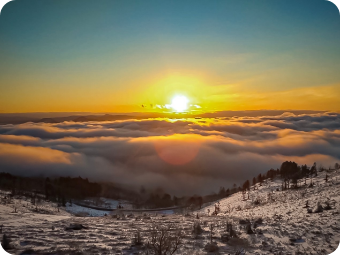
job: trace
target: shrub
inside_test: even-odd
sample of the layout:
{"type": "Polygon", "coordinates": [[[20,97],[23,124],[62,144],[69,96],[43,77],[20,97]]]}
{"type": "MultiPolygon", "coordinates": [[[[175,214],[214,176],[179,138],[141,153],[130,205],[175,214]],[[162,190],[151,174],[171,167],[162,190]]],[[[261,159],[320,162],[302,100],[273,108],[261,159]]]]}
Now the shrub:
{"type": "Polygon", "coordinates": [[[254,233],[251,227],[251,224],[247,224],[246,230],[247,234],[254,234],[254,233]]]}
{"type": "Polygon", "coordinates": [[[141,245],[142,243],[142,239],[140,230],[137,230],[133,239],[133,244],[136,245],[141,245]]]}
{"type": "Polygon", "coordinates": [[[222,234],[221,237],[221,241],[224,242],[228,242],[230,238],[229,235],[230,234],[222,234]]]}
{"type": "Polygon", "coordinates": [[[260,224],[264,223],[263,222],[263,219],[262,218],[258,218],[255,222],[255,223],[260,224]]]}
{"type": "Polygon", "coordinates": [[[227,226],[226,230],[230,238],[237,237],[237,235],[235,231],[234,229],[233,231],[232,224],[232,223],[227,222],[226,226],[227,226]]]}
{"type": "Polygon", "coordinates": [[[231,239],[228,243],[229,246],[237,248],[244,248],[249,247],[249,243],[247,239],[236,238],[232,238],[234,239],[231,239]]]}
{"type": "Polygon", "coordinates": [[[238,249],[235,253],[235,255],[239,255],[244,254],[244,249],[240,249],[239,251],[238,249]]]}
{"type": "Polygon", "coordinates": [[[326,206],[323,208],[326,210],[331,210],[332,208],[328,200],[326,203],[326,206]]]}
{"type": "Polygon", "coordinates": [[[79,212],[74,214],[76,215],[74,216],[79,217],[85,217],[89,216],[89,213],[87,212],[79,212]]]}
{"type": "Polygon", "coordinates": [[[239,204],[236,208],[236,211],[241,211],[242,209],[242,208],[239,204]]]}
{"type": "Polygon", "coordinates": [[[218,251],[219,248],[217,244],[215,243],[207,243],[205,246],[205,250],[208,252],[214,252],[218,251]]]}
{"type": "Polygon", "coordinates": [[[7,251],[10,249],[10,239],[6,236],[8,235],[4,234],[3,237],[1,244],[4,250],[7,251]]]}
{"type": "Polygon", "coordinates": [[[195,221],[197,222],[194,222],[192,233],[193,234],[196,239],[197,237],[197,236],[201,234],[203,231],[202,229],[199,221],[195,221]]]}
{"type": "Polygon", "coordinates": [[[255,204],[253,205],[260,205],[261,203],[261,201],[259,197],[255,198],[255,199],[253,203],[255,204]]]}
{"type": "Polygon", "coordinates": [[[315,207],[313,211],[314,213],[318,213],[323,212],[323,208],[321,204],[318,202],[317,206],[315,207]]]}
{"type": "Polygon", "coordinates": [[[178,225],[172,224],[168,224],[166,225],[154,223],[149,230],[150,236],[148,243],[146,246],[147,252],[149,254],[160,255],[170,255],[175,253],[178,249],[181,244],[182,244],[183,234],[181,230],[178,225]]]}

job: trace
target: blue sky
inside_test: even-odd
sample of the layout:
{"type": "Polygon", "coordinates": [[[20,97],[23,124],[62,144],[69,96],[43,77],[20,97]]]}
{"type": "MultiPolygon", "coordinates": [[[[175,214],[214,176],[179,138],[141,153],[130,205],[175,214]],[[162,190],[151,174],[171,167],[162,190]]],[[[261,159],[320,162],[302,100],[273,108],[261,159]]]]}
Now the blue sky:
{"type": "MultiPolygon", "coordinates": [[[[211,87],[218,85],[241,84],[233,93],[239,94],[246,90],[261,93],[325,86],[338,86],[340,82],[340,22],[338,9],[330,2],[318,0],[292,1],[259,0],[253,1],[142,1],[36,0],[17,0],[8,3],[2,10],[0,18],[0,88],[1,92],[0,98],[5,104],[3,112],[11,112],[24,111],[24,103],[30,106],[28,111],[38,111],[44,106],[36,102],[47,100],[57,105],[56,94],[63,98],[59,101],[64,105],[73,98],[72,104],[68,107],[56,106],[52,111],[63,110],[99,110],[96,103],[86,104],[91,95],[102,97],[106,107],[113,110],[115,105],[139,104],[145,98],[134,95],[124,101],[121,96],[138,90],[146,84],[157,84],[158,76],[165,76],[173,72],[178,72],[182,75],[199,73],[205,77],[202,86],[211,87]],[[59,91],[71,94],[65,97],[59,91]],[[114,96],[106,98],[107,93],[114,96]],[[78,95],[84,93],[83,97],[78,95]]],[[[208,89],[212,99],[218,92],[222,98],[224,92],[208,89]]],[[[155,98],[151,95],[149,100],[164,101],[164,98],[155,98]]],[[[200,102],[208,99],[196,95],[200,102]]],[[[305,108],[310,108],[307,103],[305,108]]]]}

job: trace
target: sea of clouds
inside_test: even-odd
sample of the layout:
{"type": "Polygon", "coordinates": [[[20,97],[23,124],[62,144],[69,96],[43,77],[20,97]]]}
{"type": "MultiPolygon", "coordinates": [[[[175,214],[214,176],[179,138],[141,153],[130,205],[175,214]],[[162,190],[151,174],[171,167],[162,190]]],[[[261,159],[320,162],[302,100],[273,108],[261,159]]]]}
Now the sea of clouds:
{"type": "Polygon", "coordinates": [[[300,164],[306,164],[310,166],[315,162],[326,167],[333,166],[336,162],[340,163],[340,113],[301,114],[297,115],[288,112],[281,115],[272,116],[183,119],[176,120],[158,119],[131,120],[103,122],[66,122],[50,124],[46,123],[32,123],[0,125],[0,172],[7,172],[28,176],[34,175],[53,176],[83,176],[95,181],[110,181],[139,187],[143,185],[150,188],[160,187],[173,194],[206,194],[218,190],[220,186],[231,187],[234,183],[238,185],[251,178],[272,168],[279,168],[283,161],[292,160],[300,164]]]}

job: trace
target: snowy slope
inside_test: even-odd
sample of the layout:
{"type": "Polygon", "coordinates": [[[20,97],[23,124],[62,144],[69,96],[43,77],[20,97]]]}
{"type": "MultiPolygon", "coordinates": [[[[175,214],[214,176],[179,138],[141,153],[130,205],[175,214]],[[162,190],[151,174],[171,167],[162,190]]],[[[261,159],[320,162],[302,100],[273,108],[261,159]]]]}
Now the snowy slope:
{"type": "Polygon", "coordinates": [[[175,224],[183,233],[182,243],[176,254],[269,254],[330,254],[338,247],[340,239],[340,174],[335,171],[331,171],[328,183],[324,179],[326,172],[321,172],[315,180],[315,186],[311,188],[305,187],[296,190],[276,191],[277,188],[281,188],[281,179],[276,179],[271,182],[264,183],[263,186],[252,187],[248,199],[244,200],[241,192],[220,200],[220,210],[216,216],[211,214],[215,208],[214,204],[197,211],[163,215],[157,213],[133,212],[121,212],[119,217],[111,215],[104,217],[75,217],[62,208],[56,208],[53,204],[46,202],[41,202],[38,212],[23,199],[15,199],[10,203],[0,205],[0,221],[3,226],[3,232],[11,239],[9,252],[13,254],[20,254],[24,252],[34,254],[143,254],[144,245],[150,240],[150,229],[153,224],[175,224]],[[319,201],[324,208],[327,201],[333,209],[317,213],[308,213],[305,207],[307,199],[312,210],[319,201]],[[227,233],[226,226],[227,222],[231,223],[237,237],[233,237],[226,241],[220,238],[227,233]],[[212,240],[218,247],[218,253],[208,253],[204,248],[212,240]],[[64,228],[73,223],[83,224],[86,229],[72,231],[64,228]],[[137,246],[132,243],[137,231],[140,231],[143,245],[137,246]],[[196,235],[192,231],[195,222],[199,222],[203,231],[196,235]],[[254,233],[249,235],[246,230],[247,224],[247,219],[251,224],[251,229],[254,233]],[[255,228],[254,223],[260,218],[262,219],[255,228]],[[14,212],[14,205],[17,209],[17,213],[14,212]],[[210,233],[210,226],[214,227],[210,233]]]}
{"type": "MultiPolygon", "coordinates": [[[[223,216],[228,220],[233,221],[241,233],[241,237],[247,239],[250,245],[249,249],[252,254],[270,254],[282,252],[282,254],[287,254],[297,252],[317,254],[329,254],[338,247],[340,239],[340,176],[338,171],[327,172],[318,173],[318,177],[313,180],[315,184],[314,188],[309,188],[303,185],[300,189],[281,191],[276,191],[277,189],[281,190],[282,180],[277,178],[273,181],[268,181],[261,186],[256,185],[256,190],[251,186],[248,200],[248,193],[244,201],[242,191],[219,201],[220,209],[219,216],[223,216]],[[249,220],[252,224],[259,218],[263,219],[263,223],[258,225],[253,235],[249,235],[240,230],[242,227],[239,223],[240,220],[249,220]],[[305,207],[308,199],[309,208],[313,210],[318,202],[325,208],[327,201],[333,209],[324,211],[320,213],[308,213],[305,207]],[[327,183],[325,180],[326,173],[329,177],[327,183]],[[256,205],[254,201],[261,201],[256,205]]],[[[212,212],[216,209],[214,204],[197,211],[201,214],[207,214],[208,209],[212,212]]],[[[307,179],[307,185],[311,180],[307,179]]]]}

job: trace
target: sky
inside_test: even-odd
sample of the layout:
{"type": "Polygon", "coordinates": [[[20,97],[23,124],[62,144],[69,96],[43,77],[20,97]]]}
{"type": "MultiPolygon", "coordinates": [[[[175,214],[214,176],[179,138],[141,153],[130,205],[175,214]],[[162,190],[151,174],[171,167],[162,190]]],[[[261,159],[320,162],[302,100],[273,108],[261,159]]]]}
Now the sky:
{"type": "Polygon", "coordinates": [[[278,110],[286,109],[340,111],[340,49],[340,22],[338,9],[331,2],[319,0],[274,1],[270,0],[245,1],[241,0],[205,1],[168,1],[58,0],[18,0],[10,2],[2,9],[0,19],[0,113],[38,112],[122,112],[165,111],[175,96],[181,95],[186,97],[193,110],[204,112],[232,110],[257,110],[261,109],[278,110]]]}
{"type": "Polygon", "coordinates": [[[242,185],[245,180],[279,167],[283,161],[289,160],[310,166],[316,161],[318,166],[331,167],[340,162],[340,12],[333,3],[321,0],[276,1],[272,0],[204,0],[173,1],[101,0],[14,0],[5,5],[0,14],[0,136],[0,171],[19,175],[36,176],[80,176],[95,181],[107,181],[140,187],[154,188],[161,187],[169,193],[179,195],[208,194],[222,186],[242,185]],[[120,113],[128,116],[126,120],[94,121],[84,118],[77,122],[46,119],[39,123],[39,118],[88,114],[120,113]]]}

